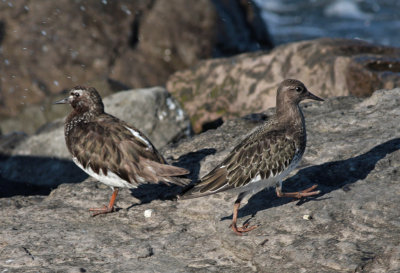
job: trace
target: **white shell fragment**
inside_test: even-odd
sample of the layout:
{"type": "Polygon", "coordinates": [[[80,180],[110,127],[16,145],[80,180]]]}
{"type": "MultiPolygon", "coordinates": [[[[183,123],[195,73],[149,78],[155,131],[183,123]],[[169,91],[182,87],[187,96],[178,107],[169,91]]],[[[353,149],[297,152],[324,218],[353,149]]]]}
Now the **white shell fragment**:
{"type": "Polygon", "coordinates": [[[306,220],[311,220],[312,218],[312,216],[308,214],[304,214],[306,215],[303,215],[303,219],[306,220]]]}
{"type": "Polygon", "coordinates": [[[154,212],[153,209],[148,209],[144,211],[144,214],[145,218],[150,218],[151,217],[153,212],[154,212]]]}

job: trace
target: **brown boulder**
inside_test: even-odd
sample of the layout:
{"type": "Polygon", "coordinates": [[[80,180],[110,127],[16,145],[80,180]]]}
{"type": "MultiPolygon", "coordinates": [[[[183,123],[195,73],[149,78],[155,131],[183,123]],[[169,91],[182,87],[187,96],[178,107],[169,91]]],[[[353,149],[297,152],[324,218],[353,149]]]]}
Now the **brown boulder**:
{"type": "Polygon", "coordinates": [[[317,39],[317,40],[298,42],[280,46],[268,53],[249,53],[229,58],[203,61],[191,69],[177,72],[171,76],[167,84],[167,88],[180,101],[191,118],[195,132],[200,132],[203,124],[222,117],[229,118],[263,110],[275,105],[276,88],[284,78],[300,78],[314,92],[323,97],[353,95],[362,97],[369,96],[374,90],[386,88],[390,89],[400,84],[400,49],[396,48],[375,45],[357,40],[335,39],[317,39]]]}
{"type": "MultiPolygon", "coordinates": [[[[113,1],[26,1],[0,2],[0,43],[2,49],[0,53],[0,68],[2,72],[0,86],[0,116],[6,117],[15,116],[28,105],[41,103],[62,90],[77,85],[93,85],[111,78],[134,88],[158,85],[163,85],[170,74],[178,69],[183,69],[194,64],[200,59],[216,56],[225,56],[255,49],[268,47],[268,34],[256,7],[250,3],[242,4],[235,1],[189,1],[179,0],[163,1],[159,0],[113,1]]],[[[49,121],[48,116],[39,114],[44,121],[49,121]]],[[[113,89],[113,86],[105,85],[102,89],[113,89]]]]}

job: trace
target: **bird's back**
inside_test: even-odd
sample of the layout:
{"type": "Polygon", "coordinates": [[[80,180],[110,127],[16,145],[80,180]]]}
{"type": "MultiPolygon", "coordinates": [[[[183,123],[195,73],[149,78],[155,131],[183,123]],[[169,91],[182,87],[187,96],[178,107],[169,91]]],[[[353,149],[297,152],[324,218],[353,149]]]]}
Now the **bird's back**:
{"type": "Polygon", "coordinates": [[[90,168],[94,173],[106,175],[111,172],[126,181],[135,185],[151,182],[155,183],[160,182],[177,182],[167,178],[170,176],[177,176],[187,174],[187,170],[175,166],[167,165],[165,160],[146,136],[141,133],[138,129],[111,115],[104,113],[88,119],[83,119],[79,117],[72,117],[68,119],[65,128],[67,145],[72,155],[81,164],[84,169],[90,168]]]}

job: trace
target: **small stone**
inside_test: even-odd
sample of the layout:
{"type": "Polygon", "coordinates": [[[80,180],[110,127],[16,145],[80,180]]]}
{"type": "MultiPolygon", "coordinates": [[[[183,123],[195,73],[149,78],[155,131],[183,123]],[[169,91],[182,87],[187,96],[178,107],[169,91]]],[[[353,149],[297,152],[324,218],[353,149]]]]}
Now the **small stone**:
{"type": "Polygon", "coordinates": [[[155,211],[152,209],[148,209],[144,211],[144,214],[145,218],[149,218],[153,215],[151,214],[155,211]]]}
{"type": "Polygon", "coordinates": [[[303,219],[306,220],[311,220],[312,218],[312,216],[308,214],[304,214],[306,215],[303,215],[303,219]]]}

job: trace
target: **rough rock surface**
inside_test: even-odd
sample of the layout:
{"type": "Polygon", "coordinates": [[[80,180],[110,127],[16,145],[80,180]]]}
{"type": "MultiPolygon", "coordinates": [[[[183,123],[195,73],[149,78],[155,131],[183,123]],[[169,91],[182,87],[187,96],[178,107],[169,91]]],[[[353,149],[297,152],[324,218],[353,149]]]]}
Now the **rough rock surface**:
{"type": "MultiPolygon", "coordinates": [[[[100,85],[104,89],[116,89],[103,82],[110,78],[123,83],[131,88],[138,88],[165,84],[167,77],[176,70],[186,68],[194,64],[199,60],[216,56],[225,56],[270,47],[267,29],[261,18],[257,8],[251,1],[217,0],[192,1],[180,0],[153,0],[73,1],[65,0],[40,2],[25,0],[19,1],[0,1],[0,60],[0,69],[2,73],[0,79],[0,117],[14,116],[27,105],[40,104],[47,100],[52,101],[51,96],[76,85],[100,85]]],[[[35,115],[44,116],[39,111],[35,115]]]]}
{"type": "Polygon", "coordinates": [[[369,96],[374,90],[394,88],[400,84],[400,49],[375,45],[357,40],[331,39],[327,38],[281,45],[268,53],[249,53],[229,58],[204,61],[190,69],[177,72],[168,79],[167,89],[180,101],[191,118],[195,132],[200,132],[203,124],[222,117],[229,118],[240,116],[250,112],[258,112],[275,105],[276,88],[283,79],[290,78],[302,79],[306,86],[318,95],[325,97],[353,95],[360,97],[369,96]]]}
{"type": "MultiPolygon", "coordinates": [[[[13,156],[1,163],[2,176],[12,181],[27,182],[36,185],[56,186],[62,183],[68,182],[75,177],[79,179],[87,176],[70,161],[70,155],[66,147],[64,137],[64,120],[59,120],[45,126],[35,135],[20,141],[12,151],[13,156]]],[[[188,118],[177,101],[162,87],[150,88],[119,92],[104,98],[105,111],[135,126],[149,137],[154,145],[159,148],[167,144],[178,140],[189,135],[191,130],[188,118]]],[[[20,139],[25,136],[12,134],[3,138],[0,142],[0,147],[6,148],[9,142],[17,140],[18,135],[20,139]]],[[[66,116],[71,110],[70,106],[53,105],[53,107],[63,108],[66,116]]],[[[1,153],[7,154],[7,150],[2,150],[1,153]]]]}
{"type": "MultiPolygon", "coordinates": [[[[206,197],[184,201],[159,200],[160,195],[172,188],[146,186],[132,191],[122,190],[117,202],[121,209],[116,213],[92,218],[86,209],[107,203],[111,193],[110,189],[89,179],[75,184],[62,184],[48,195],[14,196],[0,199],[0,268],[2,272],[102,272],[106,271],[121,272],[390,272],[400,272],[400,211],[398,207],[400,200],[400,156],[399,119],[400,89],[376,92],[366,100],[349,97],[332,98],[322,103],[303,103],[308,131],[308,146],[299,170],[284,182],[285,191],[305,189],[316,182],[322,192],[319,197],[293,202],[289,199],[277,198],[273,190],[265,190],[250,198],[239,212],[239,223],[250,220],[250,224],[260,224],[257,229],[241,237],[235,235],[229,227],[234,196],[228,192],[206,197]],[[147,210],[154,210],[150,218],[143,217],[147,210]]],[[[247,119],[238,119],[227,122],[221,127],[164,149],[164,154],[181,166],[192,169],[192,179],[204,175],[258,122],[247,119]]],[[[270,110],[264,115],[252,115],[251,118],[269,116],[270,110]]]]}

